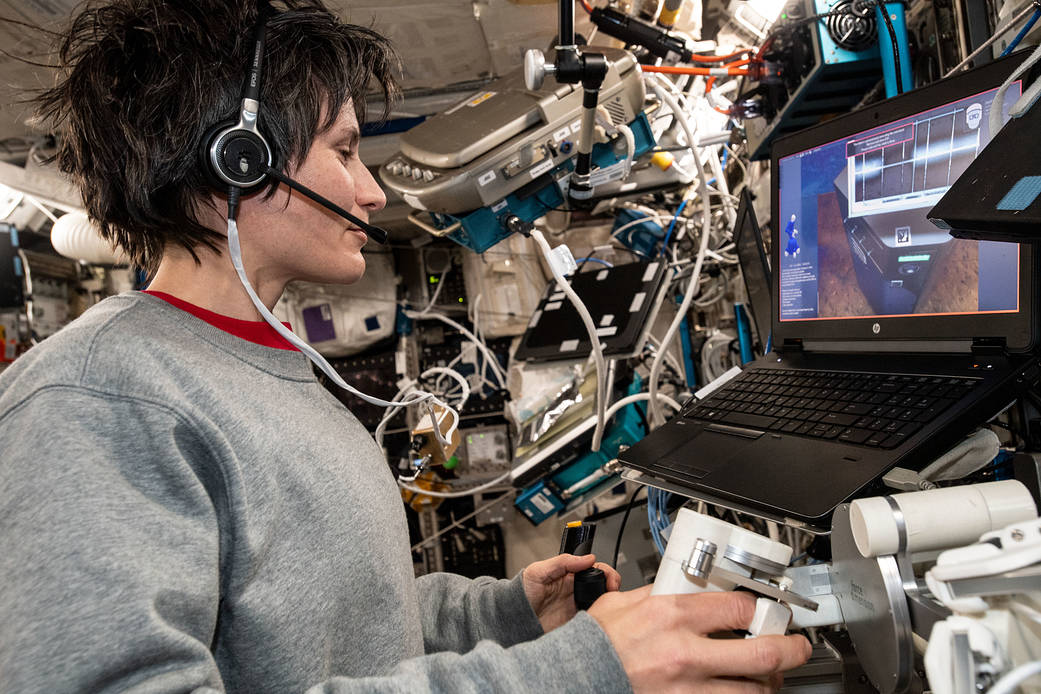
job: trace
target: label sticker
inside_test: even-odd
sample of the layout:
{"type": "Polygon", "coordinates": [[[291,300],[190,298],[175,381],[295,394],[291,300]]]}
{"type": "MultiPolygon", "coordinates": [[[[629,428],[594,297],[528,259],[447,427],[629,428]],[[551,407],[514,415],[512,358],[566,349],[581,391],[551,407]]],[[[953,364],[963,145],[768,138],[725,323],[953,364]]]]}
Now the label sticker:
{"type": "Polygon", "coordinates": [[[561,291],[562,292],[556,292],[552,294],[549,298],[550,301],[561,301],[566,297],[565,293],[561,291]]]}
{"type": "Polygon", "coordinates": [[[544,308],[544,311],[550,311],[559,310],[562,305],[562,301],[554,301],[556,302],[547,303],[544,308]]]}
{"type": "Polygon", "coordinates": [[[639,311],[641,309],[645,299],[646,295],[643,291],[634,296],[630,306],[629,311],[631,313],[639,311]]]}
{"type": "Polygon", "coordinates": [[[590,184],[594,187],[602,185],[622,178],[626,173],[624,165],[620,164],[603,169],[599,169],[593,172],[590,176],[590,184]]]}
{"type": "Polygon", "coordinates": [[[546,159],[531,169],[530,174],[531,178],[536,178],[546,172],[551,170],[554,166],[553,159],[546,159]]]}
{"type": "Polygon", "coordinates": [[[912,244],[911,233],[911,229],[909,226],[895,227],[895,246],[908,246],[912,244]]]}
{"type": "Polygon", "coordinates": [[[476,106],[491,98],[497,94],[493,91],[489,91],[478,95],[466,102],[466,106],[471,108],[476,106]]]}
{"type": "Polygon", "coordinates": [[[468,104],[470,100],[477,97],[481,93],[477,93],[472,97],[465,98],[456,104],[446,111],[445,110],[445,115],[449,115],[457,111],[462,108],[468,104]]]}
{"type": "Polygon", "coordinates": [[[617,326],[611,326],[607,327],[602,327],[597,329],[597,335],[603,337],[607,337],[614,336],[617,332],[618,329],[617,326]]]}
{"type": "Polygon", "coordinates": [[[580,340],[576,339],[570,339],[562,342],[559,350],[561,352],[569,352],[574,351],[578,348],[580,340]]]}
{"type": "Polygon", "coordinates": [[[494,170],[489,170],[479,176],[477,180],[479,185],[483,187],[487,185],[496,179],[496,174],[494,170]]]}
{"type": "Polygon", "coordinates": [[[613,324],[614,318],[614,314],[605,314],[601,319],[600,326],[609,326],[613,324]]]}
{"type": "Polygon", "coordinates": [[[647,266],[647,267],[642,278],[642,282],[646,283],[652,280],[656,273],[659,266],[659,262],[653,262],[647,266]]]}
{"type": "Polygon", "coordinates": [[[402,195],[405,202],[410,206],[414,208],[419,209],[426,210],[427,208],[420,201],[416,196],[406,193],[402,195]]]}
{"type": "Polygon", "coordinates": [[[605,269],[598,272],[595,279],[598,281],[604,281],[608,276],[610,272],[606,269],[605,269]]]}
{"type": "Polygon", "coordinates": [[[575,121],[571,126],[571,133],[576,134],[580,131],[581,127],[581,122],[579,121],[575,121]]]}
{"type": "Polygon", "coordinates": [[[536,310],[532,315],[528,325],[529,328],[535,327],[539,322],[541,318],[542,314],[542,310],[536,310]]]}
{"type": "Polygon", "coordinates": [[[508,204],[505,199],[494,205],[491,209],[493,213],[497,213],[506,208],[508,204]]]}
{"type": "Polygon", "coordinates": [[[322,342],[335,339],[336,335],[330,303],[326,303],[310,307],[303,309],[302,315],[308,342],[322,342]]]}
{"type": "Polygon", "coordinates": [[[554,139],[556,142],[560,142],[570,136],[570,129],[568,126],[564,126],[553,134],[554,139]]]}
{"type": "Polygon", "coordinates": [[[531,502],[543,513],[551,513],[555,510],[553,504],[546,499],[541,492],[531,498],[531,502]]]}

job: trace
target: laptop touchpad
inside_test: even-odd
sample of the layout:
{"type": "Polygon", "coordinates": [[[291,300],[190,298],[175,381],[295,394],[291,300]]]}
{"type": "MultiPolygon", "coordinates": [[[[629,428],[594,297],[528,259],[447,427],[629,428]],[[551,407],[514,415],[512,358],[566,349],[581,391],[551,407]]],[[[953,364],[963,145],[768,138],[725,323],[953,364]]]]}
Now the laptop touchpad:
{"type": "Polygon", "coordinates": [[[697,478],[705,477],[709,472],[727,464],[731,459],[740,455],[755,440],[745,436],[713,431],[707,428],[702,434],[659,459],[658,465],[697,478]]]}

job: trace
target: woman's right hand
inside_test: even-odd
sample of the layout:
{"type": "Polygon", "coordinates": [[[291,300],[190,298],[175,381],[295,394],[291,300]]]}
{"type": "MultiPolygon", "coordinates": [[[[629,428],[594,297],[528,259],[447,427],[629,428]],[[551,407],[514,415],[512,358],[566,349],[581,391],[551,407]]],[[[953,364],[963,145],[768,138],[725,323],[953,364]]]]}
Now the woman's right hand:
{"type": "Polygon", "coordinates": [[[650,595],[651,585],[634,591],[605,593],[590,607],[589,614],[596,619],[612,643],[630,680],[634,692],[696,692],[700,694],[759,694],[778,690],[783,682],[783,672],[804,664],[811,654],[811,646],[803,636],[763,636],[749,639],[709,638],[710,634],[748,628],[754,614],[756,598],[747,592],[712,592],[683,595],[650,595]]]}

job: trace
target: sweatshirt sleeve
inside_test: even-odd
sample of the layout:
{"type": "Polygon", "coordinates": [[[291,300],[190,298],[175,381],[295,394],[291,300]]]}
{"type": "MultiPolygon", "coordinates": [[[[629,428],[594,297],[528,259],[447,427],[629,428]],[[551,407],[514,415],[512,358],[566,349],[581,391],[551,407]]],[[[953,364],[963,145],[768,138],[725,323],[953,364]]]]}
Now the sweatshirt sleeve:
{"type": "Polygon", "coordinates": [[[580,612],[566,624],[535,640],[505,648],[490,641],[480,641],[472,651],[465,654],[443,652],[403,662],[386,677],[354,679],[334,678],[309,690],[307,694],[482,694],[497,692],[513,694],[544,694],[548,692],[595,692],[599,694],[630,694],[632,689],[618,657],[606,635],[595,620],[585,612],[580,612]]]}
{"type": "Polygon", "coordinates": [[[215,511],[206,488],[185,462],[187,450],[199,444],[178,414],[156,403],[96,393],[80,387],[50,385],[0,412],[0,489],[0,666],[0,692],[113,691],[223,691],[219,673],[208,648],[215,630],[219,596],[219,536],[215,511]]]}
{"type": "MultiPolygon", "coordinates": [[[[0,694],[86,691],[215,694],[226,689],[212,652],[220,610],[222,546],[217,514],[222,483],[201,466],[214,457],[188,421],[168,405],[68,386],[52,386],[0,410],[0,606],[0,694]]],[[[436,642],[474,644],[467,653],[439,652],[403,661],[378,677],[316,679],[306,684],[311,694],[569,691],[629,692],[628,680],[607,636],[586,612],[546,636],[534,639],[534,614],[518,620],[515,613],[526,603],[519,580],[496,582],[435,577],[432,584],[447,580],[448,588],[428,591],[440,601],[423,622],[468,610],[479,616],[472,624],[431,631],[436,642]],[[511,618],[520,624],[512,630],[504,623],[511,618]]]]}
{"type": "Polygon", "coordinates": [[[469,652],[480,640],[491,640],[503,646],[510,646],[536,638],[544,632],[524,593],[521,573],[511,580],[484,577],[472,579],[449,573],[433,573],[416,578],[426,653],[449,651],[460,653],[469,652]]]}

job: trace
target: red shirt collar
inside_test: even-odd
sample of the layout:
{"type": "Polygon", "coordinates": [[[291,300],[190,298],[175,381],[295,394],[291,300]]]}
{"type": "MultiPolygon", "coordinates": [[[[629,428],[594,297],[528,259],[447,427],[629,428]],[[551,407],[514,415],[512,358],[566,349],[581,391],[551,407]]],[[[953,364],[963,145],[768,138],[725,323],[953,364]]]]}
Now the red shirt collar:
{"type": "MultiPolygon", "coordinates": [[[[225,332],[253,343],[268,347],[291,351],[299,351],[297,347],[293,346],[265,321],[249,321],[230,317],[210,311],[163,292],[148,290],[144,290],[145,293],[160,299],[184,311],[225,332]]],[[[292,329],[289,323],[283,323],[286,327],[292,329]]]]}

